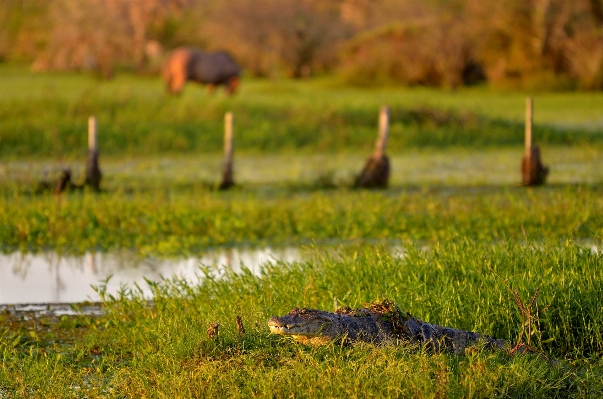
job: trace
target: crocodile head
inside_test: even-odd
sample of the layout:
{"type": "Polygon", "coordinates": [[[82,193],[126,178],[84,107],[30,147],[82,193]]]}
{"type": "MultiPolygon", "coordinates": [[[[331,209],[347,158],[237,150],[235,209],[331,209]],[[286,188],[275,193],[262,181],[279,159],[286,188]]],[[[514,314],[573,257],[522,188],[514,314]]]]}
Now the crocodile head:
{"type": "Polygon", "coordinates": [[[274,316],[267,322],[271,333],[282,335],[292,336],[295,340],[310,344],[320,344],[325,343],[335,338],[337,334],[333,333],[332,328],[334,322],[332,313],[322,311],[313,309],[301,308],[294,308],[290,313],[281,317],[274,316]]]}

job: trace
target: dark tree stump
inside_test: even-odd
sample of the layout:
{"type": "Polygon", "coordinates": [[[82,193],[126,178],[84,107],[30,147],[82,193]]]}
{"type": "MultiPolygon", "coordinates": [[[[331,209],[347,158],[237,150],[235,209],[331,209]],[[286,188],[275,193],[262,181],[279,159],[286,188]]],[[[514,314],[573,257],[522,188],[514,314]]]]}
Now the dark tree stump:
{"type": "Polygon", "coordinates": [[[388,138],[389,130],[389,108],[385,106],[380,109],[379,124],[379,133],[378,138],[375,144],[375,149],[372,155],[367,161],[364,168],[356,178],[353,187],[356,188],[387,188],[390,172],[390,165],[388,157],[384,154],[388,138]]]}
{"type": "Polygon", "coordinates": [[[56,183],[54,192],[55,194],[59,194],[70,189],[72,185],[71,178],[71,170],[69,169],[63,169],[60,173],[58,179],[56,183]]]}
{"type": "Polygon", "coordinates": [[[227,163],[224,167],[223,174],[222,182],[220,183],[219,188],[220,190],[224,190],[228,189],[233,186],[235,185],[233,175],[232,164],[227,163]]]}
{"type": "Polygon", "coordinates": [[[387,188],[390,172],[390,166],[388,157],[385,155],[377,156],[373,155],[368,160],[362,172],[358,175],[354,183],[353,187],[358,188],[387,188]]]}
{"type": "Polygon", "coordinates": [[[85,184],[90,186],[96,191],[100,191],[100,183],[102,176],[99,166],[98,161],[98,151],[94,150],[89,150],[88,161],[86,167],[86,175],[85,184]]]}
{"type": "Polygon", "coordinates": [[[522,177],[522,185],[529,186],[541,185],[544,184],[549,171],[549,168],[543,165],[541,161],[540,152],[538,147],[532,146],[530,156],[523,156],[521,167],[522,177]]]}
{"type": "Polygon", "coordinates": [[[56,180],[43,180],[38,183],[35,193],[39,195],[47,192],[51,192],[57,195],[59,195],[65,192],[69,192],[83,189],[83,186],[75,184],[72,180],[72,172],[70,168],[65,168],[58,172],[56,180]]]}

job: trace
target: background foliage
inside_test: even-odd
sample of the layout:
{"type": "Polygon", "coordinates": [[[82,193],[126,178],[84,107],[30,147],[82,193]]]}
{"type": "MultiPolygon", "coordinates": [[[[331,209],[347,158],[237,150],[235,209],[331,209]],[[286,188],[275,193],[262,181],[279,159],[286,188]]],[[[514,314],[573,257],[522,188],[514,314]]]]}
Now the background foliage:
{"type": "Polygon", "coordinates": [[[603,87],[603,2],[599,0],[300,0],[293,1],[265,0],[89,0],[83,8],[75,0],[5,0],[0,5],[0,58],[33,61],[33,69],[94,70],[110,77],[116,69],[125,68],[141,71],[157,71],[161,64],[162,52],[178,45],[190,45],[208,49],[224,48],[234,54],[249,75],[303,77],[329,72],[337,73],[349,82],[363,85],[386,84],[424,85],[454,87],[485,81],[497,86],[548,89],[599,89],[603,87]]]}

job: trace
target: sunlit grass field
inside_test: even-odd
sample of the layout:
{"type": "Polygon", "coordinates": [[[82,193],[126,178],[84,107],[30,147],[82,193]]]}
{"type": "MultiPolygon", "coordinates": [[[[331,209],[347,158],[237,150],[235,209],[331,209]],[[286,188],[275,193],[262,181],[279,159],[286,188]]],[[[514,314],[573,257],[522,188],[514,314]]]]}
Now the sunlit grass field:
{"type": "Polygon", "coordinates": [[[354,89],[327,78],[300,82],[244,80],[240,93],[230,99],[221,90],[211,96],[202,88],[190,84],[182,97],[167,97],[158,78],[121,75],[110,81],[98,81],[88,75],[32,74],[22,67],[0,64],[0,244],[3,251],[78,253],[127,249],[141,256],[184,256],[220,246],[308,246],[316,255],[304,262],[268,264],[260,276],[223,271],[220,279],[209,267],[200,265],[201,282],[194,286],[175,277],[153,285],[154,295],[151,306],[135,287],[125,287],[120,295],[104,294],[104,314],[33,318],[0,312],[0,399],[18,397],[453,397],[600,397],[603,393],[603,318],[600,302],[603,292],[603,94],[494,92],[484,86],[447,92],[424,88],[354,89]],[[459,356],[403,346],[339,345],[311,348],[268,334],[267,319],[303,305],[332,311],[335,302],[353,307],[383,297],[395,300],[401,308],[431,323],[478,331],[515,342],[521,338],[560,364],[551,364],[538,354],[516,355],[477,349],[459,356]],[[75,180],[82,181],[86,156],[87,117],[98,116],[102,192],[85,191],[58,195],[36,192],[41,179],[52,179],[63,166],[72,168],[75,180]],[[371,151],[377,132],[377,113],[384,103],[392,107],[391,134],[387,153],[393,166],[389,189],[372,191],[349,188],[371,151]],[[535,139],[551,171],[545,187],[519,187],[525,98],[529,93],[535,100],[535,139]],[[221,174],[222,119],[227,110],[235,113],[235,187],[227,191],[216,190],[221,174]],[[538,294],[525,321],[513,295],[514,288],[526,305],[538,294]],[[221,322],[218,338],[212,341],[205,332],[211,322],[221,322]],[[241,315],[247,332],[240,337],[233,321],[241,315]],[[402,248],[402,255],[392,255],[390,247],[402,248]],[[530,337],[521,336],[522,327],[530,327],[530,337]]]}
{"type": "Polygon", "coordinates": [[[259,187],[222,192],[211,191],[200,184],[172,191],[168,188],[130,192],[121,190],[98,194],[85,192],[57,198],[53,195],[36,196],[19,194],[4,197],[0,202],[0,239],[5,250],[36,251],[54,249],[64,252],[104,251],[125,248],[146,255],[177,255],[199,254],[209,247],[239,245],[296,245],[312,243],[346,242],[379,240],[383,242],[407,240],[432,244],[460,237],[485,242],[509,241],[522,243],[533,242],[558,245],[570,239],[600,245],[603,234],[603,200],[600,186],[576,185],[557,185],[534,190],[521,187],[478,186],[460,187],[448,186],[398,187],[378,192],[355,191],[344,187],[323,189],[310,186],[259,187]]]}
{"type": "Polygon", "coordinates": [[[0,346],[0,393],[7,397],[317,397],[582,397],[598,397],[603,393],[601,351],[603,336],[601,305],[601,254],[569,242],[552,246],[512,242],[493,244],[460,238],[450,239],[425,251],[409,243],[404,256],[392,256],[381,246],[338,255],[319,255],[315,261],[267,265],[262,275],[225,273],[221,279],[213,278],[209,268],[203,283],[193,286],[176,278],[153,285],[154,302],[151,307],[134,286],[115,297],[105,295],[105,315],[22,320],[9,314],[1,315],[0,346]],[[516,342],[524,325],[532,328],[532,334],[522,339],[560,363],[552,364],[539,354],[510,355],[503,351],[473,350],[461,355],[433,353],[419,347],[333,344],[318,348],[306,347],[267,333],[266,320],[273,315],[281,315],[300,305],[331,310],[335,302],[355,307],[379,297],[395,298],[403,309],[430,322],[476,330],[516,342]],[[530,310],[533,318],[525,324],[511,291],[516,289],[526,306],[538,291],[530,310]],[[209,323],[221,322],[217,339],[210,339],[206,333],[209,323]],[[235,323],[236,316],[241,316],[246,332],[239,336],[235,323]]]}
{"type": "Polygon", "coordinates": [[[0,156],[4,159],[28,157],[73,157],[85,150],[87,118],[94,114],[98,119],[100,148],[103,154],[136,157],[154,154],[217,153],[222,147],[222,123],[225,111],[233,111],[235,118],[235,138],[237,151],[244,153],[335,153],[365,150],[374,143],[379,107],[387,104],[391,109],[391,133],[388,148],[390,153],[400,153],[410,149],[458,147],[480,149],[495,146],[521,146],[523,142],[523,121],[526,94],[533,94],[535,103],[535,142],[541,145],[599,144],[603,143],[602,93],[499,93],[480,87],[448,92],[423,88],[397,88],[374,90],[347,88],[332,80],[292,81],[245,80],[238,95],[230,98],[222,90],[210,96],[203,87],[189,84],[181,97],[167,96],[159,77],[120,76],[110,81],[95,80],[86,75],[36,75],[15,67],[0,66],[0,156]]]}

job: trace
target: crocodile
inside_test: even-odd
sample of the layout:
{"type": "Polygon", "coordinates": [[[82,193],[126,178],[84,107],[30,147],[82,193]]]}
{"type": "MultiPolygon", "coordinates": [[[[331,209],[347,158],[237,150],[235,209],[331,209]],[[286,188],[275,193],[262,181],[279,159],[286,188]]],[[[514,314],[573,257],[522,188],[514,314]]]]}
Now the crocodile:
{"type": "Polygon", "coordinates": [[[462,354],[468,348],[480,342],[488,349],[495,349],[510,348],[510,343],[503,339],[497,339],[480,333],[461,330],[437,325],[425,322],[401,310],[393,301],[385,299],[365,304],[362,309],[352,309],[348,307],[340,307],[333,313],[314,309],[302,308],[295,308],[288,314],[281,317],[275,316],[269,319],[268,324],[271,333],[276,334],[291,336],[298,342],[311,345],[322,345],[334,340],[341,340],[349,342],[356,342],[360,341],[374,344],[399,343],[408,343],[422,345],[434,351],[450,351],[456,354],[462,354]]]}

